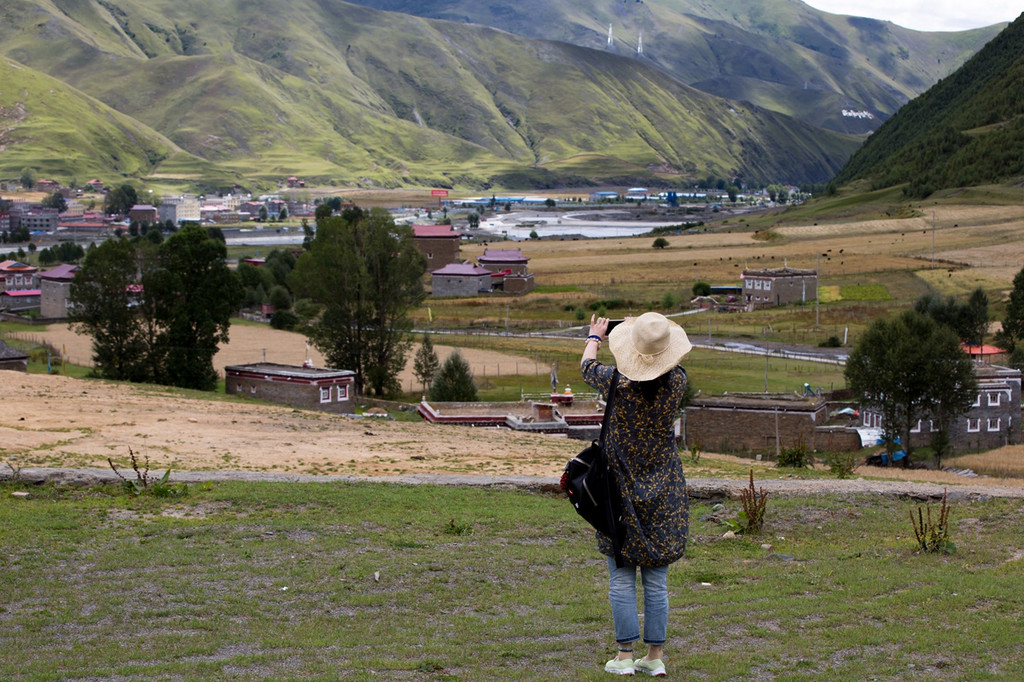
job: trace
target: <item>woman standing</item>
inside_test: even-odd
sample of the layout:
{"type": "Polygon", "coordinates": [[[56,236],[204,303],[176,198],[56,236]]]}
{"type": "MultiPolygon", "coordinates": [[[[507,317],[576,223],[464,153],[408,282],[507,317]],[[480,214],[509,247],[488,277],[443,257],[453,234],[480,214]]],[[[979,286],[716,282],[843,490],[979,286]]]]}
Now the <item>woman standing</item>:
{"type": "Polygon", "coordinates": [[[652,312],[626,319],[608,334],[608,318],[593,318],[580,365],[585,383],[607,396],[616,367],[620,375],[613,409],[608,422],[605,446],[609,464],[623,499],[623,522],[627,530],[621,553],[625,564],[617,568],[610,537],[598,532],[598,550],[609,558],[609,594],[619,655],[605,664],[606,672],[631,676],[637,671],[656,676],[666,675],[663,657],[669,609],[667,583],[667,567],[683,555],[687,541],[689,511],[686,485],[673,428],[685,391],[687,375],[679,363],[692,347],[683,329],[660,314],[652,312]],[[636,595],[636,573],[639,566],[643,588],[644,608],[643,642],[648,646],[646,657],[634,658],[633,645],[641,636],[636,595]],[[606,336],[617,366],[607,366],[596,359],[598,351],[606,336]]]}

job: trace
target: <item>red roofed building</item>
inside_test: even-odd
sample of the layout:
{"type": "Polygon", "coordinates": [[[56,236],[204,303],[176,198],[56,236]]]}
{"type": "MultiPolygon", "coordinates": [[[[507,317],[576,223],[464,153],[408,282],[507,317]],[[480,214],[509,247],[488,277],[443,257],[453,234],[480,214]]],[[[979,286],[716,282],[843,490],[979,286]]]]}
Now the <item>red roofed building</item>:
{"type": "Polygon", "coordinates": [[[500,281],[493,287],[514,294],[527,294],[535,288],[533,273],[528,272],[528,259],[522,253],[521,249],[485,249],[484,254],[477,258],[479,265],[500,276],[500,281]]]}
{"type": "Polygon", "coordinates": [[[440,268],[449,264],[459,263],[459,251],[461,234],[453,229],[450,225],[413,225],[414,244],[424,255],[427,260],[428,270],[432,268],[440,268]]]}

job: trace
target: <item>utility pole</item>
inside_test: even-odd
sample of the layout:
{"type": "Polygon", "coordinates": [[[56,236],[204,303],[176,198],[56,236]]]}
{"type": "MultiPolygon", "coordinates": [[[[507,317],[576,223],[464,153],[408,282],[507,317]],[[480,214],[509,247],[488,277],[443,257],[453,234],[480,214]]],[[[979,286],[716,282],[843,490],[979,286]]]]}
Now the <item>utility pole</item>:
{"type": "Polygon", "coordinates": [[[820,295],[820,280],[821,276],[820,267],[820,262],[821,254],[819,250],[817,257],[816,280],[816,304],[815,315],[816,313],[815,329],[817,330],[819,326],[820,295]]]}

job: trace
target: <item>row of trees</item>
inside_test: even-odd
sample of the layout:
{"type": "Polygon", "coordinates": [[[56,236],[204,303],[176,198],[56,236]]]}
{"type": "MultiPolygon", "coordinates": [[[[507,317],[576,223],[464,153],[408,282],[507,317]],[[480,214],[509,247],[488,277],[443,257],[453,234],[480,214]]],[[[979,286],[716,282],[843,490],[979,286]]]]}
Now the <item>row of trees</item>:
{"type": "Polygon", "coordinates": [[[97,373],[107,378],[211,390],[216,386],[217,376],[212,361],[220,343],[228,341],[229,320],[241,303],[242,289],[236,275],[226,266],[226,246],[198,225],[189,225],[158,245],[145,240],[111,239],[89,250],[71,288],[72,325],[93,337],[93,359],[97,373]]]}

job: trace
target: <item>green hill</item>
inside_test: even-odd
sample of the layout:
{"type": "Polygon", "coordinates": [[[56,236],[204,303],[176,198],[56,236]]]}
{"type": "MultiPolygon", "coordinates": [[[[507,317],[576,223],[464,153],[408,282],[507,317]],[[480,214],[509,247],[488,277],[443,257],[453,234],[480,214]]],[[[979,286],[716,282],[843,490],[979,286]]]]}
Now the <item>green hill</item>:
{"type": "Polygon", "coordinates": [[[200,160],[190,156],[165,137],[128,116],[121,114],[100,102],[54,79],[6,58],[0,58],[0,143],[2,165],[9,175],[19,175],[14,170],[34,166],[42,177],[66,177],[71,168],[81,182],[87,181],[89,176],[112,172],[121,175],[146,175],[162,163],[181,164],[202,168],[200,160]]]}
{"type": "Polygon", "coordinates": [[[960,187],[998,182],[1024,173],[1024,18],[1023,14],[957,71],[908,104],[874,133],[835,178],[836,184],[846,184],[858,180],[869,180],[873,188],[884,188],[906,183],[905,194],[920,199],[941,188],[960,187]]]}
{"type": "Polygon", "coordinates": [[[607,0],[600,2],[577,0],[521,0],[515,3],[483,3],[472,0],[354,0],[363,5],[420,16],[488,25],[531,38],[561,41],[638,58],[707,93],[753,103],[827,129],[854,134],[869,133],[905,103],[954,70],[999,32],[1003,25],[955,33],[931,33],[909,30],[888,22],[824,13],[796,0],[607,0]],[[608,45],[608,29],[612,28],[612,45],[608,45]],[[642,35],[643,54],[637,54],[642,35]]]}
{"type": "MultiPolygon", "coordinates": [[[[11,0],[0,25],[0,52],[30,73],[53,79],[51,89],[70,99],[102,102],[109,110],[80,105],[70,117],[79,137],[62,137],[53,145],[25,132],[33,126],[44,130],[60,115],[26,107],[28,115],[9,121],[7,152],[0,157],[0,174],[11,178],[30,165],[61,180],[84,175],[160,175],[220,186],[244,179],[260,187],[293,173],[314,182],[369,186],[547,186],[606,182],[685,183],[711,175],[757,182],[820,182],[834,175],[858,142],[755,106],[727,101],[692,88],[650,62],[561,42],[528,39],[484,26],[423,19],[346,3],[311,0],[224,0],[213,4],[194,0],[11,0]],[[141,143],[129,163],[127,149],[111,159],[95,153],[109,143],[100,121],[127,119],[165,138],[166,153],[141,143]]],[[[25,107],[19,88],[3,88],[7,107],[25,107]]]]}

